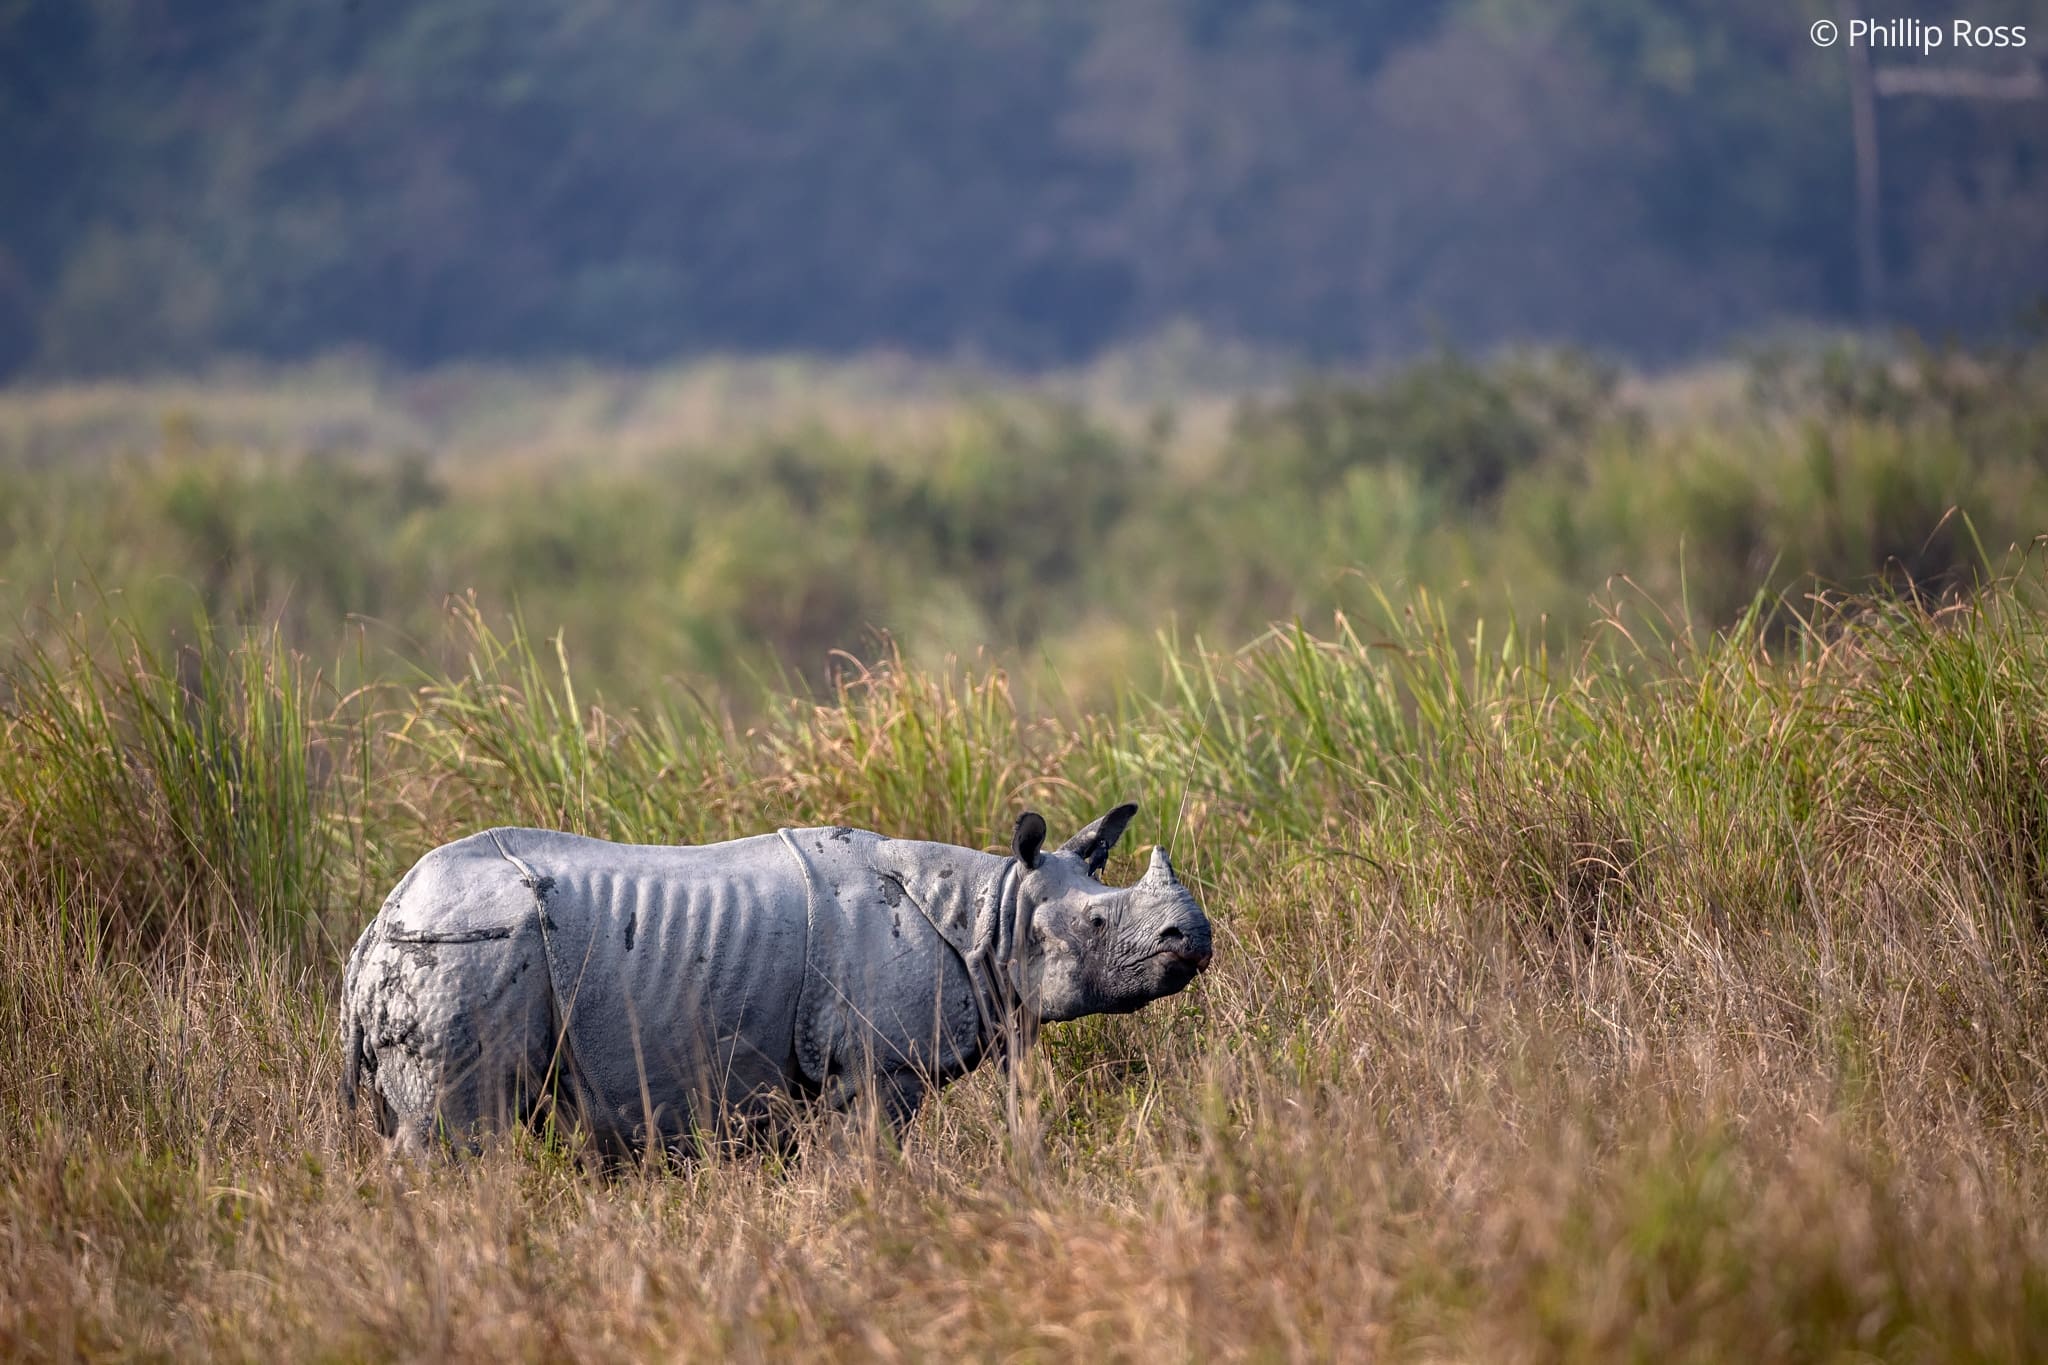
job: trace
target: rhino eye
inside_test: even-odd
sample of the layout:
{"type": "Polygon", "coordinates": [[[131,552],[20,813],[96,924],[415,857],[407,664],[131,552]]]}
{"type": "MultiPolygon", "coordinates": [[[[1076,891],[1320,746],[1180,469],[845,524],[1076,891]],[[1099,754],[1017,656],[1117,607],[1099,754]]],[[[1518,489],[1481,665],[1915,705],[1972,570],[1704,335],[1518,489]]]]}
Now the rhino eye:
{"type": "Polygon", "coordinates": [[[1091,923],[1094,928],[1101,929],[1105,924],[1105,919],[1100,913],[1091,915],[1091,923]]]}

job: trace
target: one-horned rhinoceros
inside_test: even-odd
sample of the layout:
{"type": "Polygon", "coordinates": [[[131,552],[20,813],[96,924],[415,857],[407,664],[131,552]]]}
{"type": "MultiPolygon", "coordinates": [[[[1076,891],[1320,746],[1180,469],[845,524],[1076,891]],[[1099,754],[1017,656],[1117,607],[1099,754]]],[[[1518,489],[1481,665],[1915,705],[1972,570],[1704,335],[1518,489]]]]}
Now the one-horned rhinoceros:
{"type": "Polygon", "coordinates": [[[532,829],[493,829],[432,850],[400,882],[351,952],[343,990],[344,1096],[370,1091],[381,1129],[405,1148],[422,1149],[438,1134],[467,1141],[498,1123],[530,1121],[548,1104],[570,1106],[600,1147],[618,1153],[687,1146],[701,1136],[781,1134],[794,1102],[814,1100],[842,1109],[870,1100],[900,1128],[928,1092],[1033,1035],[1038,1023],[1134,1009],[1180,990],[1211,962],[1210,923],[1158,848],[1138,883],[1111,889],[1097,879],[1136,806],[1112,809],[1055,850],[1045,850],[1046,822],[1030,811],[1017,821],[1009,857],[844,828],[803,828],[699,847],[628,845],[532,829]]]}

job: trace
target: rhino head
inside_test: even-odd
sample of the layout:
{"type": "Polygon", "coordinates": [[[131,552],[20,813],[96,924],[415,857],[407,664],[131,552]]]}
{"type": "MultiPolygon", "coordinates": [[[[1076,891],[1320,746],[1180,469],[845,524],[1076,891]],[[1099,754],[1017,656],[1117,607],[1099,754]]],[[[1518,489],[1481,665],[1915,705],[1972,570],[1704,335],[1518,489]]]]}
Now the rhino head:
{"type": "Polygon", "coordinates": [[[1138,808],[1125,803],[1097,819],[1056,849],[1045,850],[1046,822],[1035,812],[1026,811],[1017,821],[1012,847],[1017,863],[1013,973],[1023,995],[1039,1019],[1056,1023],[1098,1013],[1127,1013],[1179,991],[1210,965],[1212,954],[1210,924],[1200,905],[1176,877],[1165,852],[1155,845],[1146,874],[1130,887],[1110,888],[1098,879],[1109,855],[1138,808]]]}

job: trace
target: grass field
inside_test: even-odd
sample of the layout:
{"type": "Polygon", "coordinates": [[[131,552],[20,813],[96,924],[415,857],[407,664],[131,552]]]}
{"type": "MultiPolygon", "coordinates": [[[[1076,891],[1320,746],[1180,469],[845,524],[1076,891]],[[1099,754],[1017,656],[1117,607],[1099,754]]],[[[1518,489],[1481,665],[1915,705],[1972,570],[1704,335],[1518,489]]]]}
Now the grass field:
{"type": "Polygon", "coordinates": [[[2029,541],[2044,517],[2040,357],[1823,365],[1795,396],[1662,380],[1643,398],[1543,362],[1436,366],[1352,388],[1313,384],[1244,405],[1212,445],[1034,396],[963,399],[930,427],[734,438],[726,475],[695,445],[629,462],[572,545],[615,557],[510,591],[455,542],[518,544],[522,502],[574,517],[573,461],[331,454],[168,431],[146,450],[16,459],[4,550],[16,609],[0,710],[0,1352],[23,1358],[844,1358],[2028,1359],[2048,1332],[2048,587],[2029,541]],[[901,1148],[824,1125],[791,1164],[744,1153],[610,1177],[526,1136],[468,1162],[398,1169],[336,1096],[338,961],[393,879],[427,847],[488,822],[686,843],[823,821],[986,846],[1030,803],[1069,829],[1125,795],[1145,804],[1110,881],[1163,841],[1217,924],[1217,966],[1186,993],[1137,1015],[1049,1029],[1014,1125],[1000,1074],[976,1075],[927,1108],[901,1148]],[[707,633],[635,631],[637,608],[682,593],[715,519],[652,497],[663,471],[742,493],[784,451],[791,523],[727,565],[735,603],[861,571],[875,598],[832,604],[797,632],[690,597],[707,633]],[[811,664],[871,620],[900,628],[860,669],[811,664]],[[1055,553],[1008,534],[1010,514],[1081,522],[1055,553]],[[671,515],[674,539],[617,544],[671,515]],[[309,563],[357,573],[309,589],[309,563]],[[449,615],[435,589],[480,588],[449,615]]]}

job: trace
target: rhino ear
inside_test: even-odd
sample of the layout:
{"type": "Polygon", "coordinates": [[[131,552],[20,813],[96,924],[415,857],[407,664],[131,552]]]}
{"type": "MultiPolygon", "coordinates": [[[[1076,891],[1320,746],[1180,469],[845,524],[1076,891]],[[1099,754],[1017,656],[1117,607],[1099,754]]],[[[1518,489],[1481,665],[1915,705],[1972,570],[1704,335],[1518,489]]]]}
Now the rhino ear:
{"type": "Polygon", "coordinates": [[[1085,827],[1062,846],[1062,850],[1080,856],[1092,874],[1100,874],[1108,857],[1139,808],[1135,803],[1123,803],[1085,827]]]}
{"type": "Polygon", "coordinates": [[[1047,826],[1042,816],[1036,812],[1027,810],[1018,817],[1013,835],[1012,851],[1026,869],[1036,869],[1041,848],[1047,835],[1047,826]]]}

